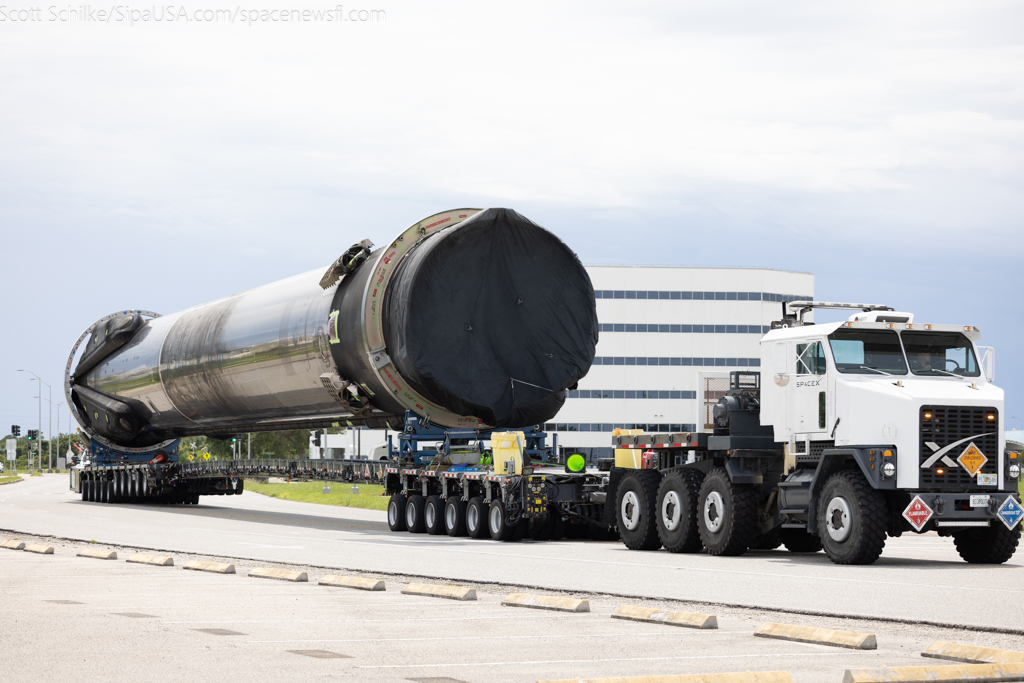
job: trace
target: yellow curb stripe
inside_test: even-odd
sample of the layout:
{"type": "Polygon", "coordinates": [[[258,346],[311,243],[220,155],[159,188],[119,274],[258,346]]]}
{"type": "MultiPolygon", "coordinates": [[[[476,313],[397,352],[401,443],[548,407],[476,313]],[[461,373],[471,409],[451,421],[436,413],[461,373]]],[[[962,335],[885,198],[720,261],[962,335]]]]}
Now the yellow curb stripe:
{"type": "Polygon", "coordinates": [[[402,594],[444,598],[463,601],[473,601],[478,599],[474,588],[458,586],[436,585],[417,583],[409,583],[401,592],[402,594]]]}
{"type": "Polygon", "coordinates": [[[790,673],[785,671],[771,671],[753,672],[703,674],[673,675],[631,677],[554,679],[537,681],[537,683],[794,683],[790,673]]]}
{"type": "Polygon", "coordinates": [[[963,664],[947,666],[886,667],[871,669],[860,669],[846,670],[842,683],[885,683],[893,681],[965,681],[981,683],[1020,680],[1024,673],[1024,663],[1009,663],[1007,664],[963,664]]]}
{"type": "Polygon", "coordinates": [[[700,629],[718,629],[717,616],[679,611],[669,611],[637,606],[622,605],[610,617],[617,619],[622,619],[700,629]]]}
{"type": "Polygon", "coordinates": [[[327,575],[319,580],[319,585],[354,588],[355,589],[373,591],[385,591],[385,581],[359,577],[353,577],[338,575],[327,575]]]}
{"type": "Polygon", "coordinates": [[[828,645],[853,649],[868,650],[877,649],[876,637],[872,634],[844,631],[770,622],[766,622],[755,631],[754,636],[769,638],[828,645]]]}

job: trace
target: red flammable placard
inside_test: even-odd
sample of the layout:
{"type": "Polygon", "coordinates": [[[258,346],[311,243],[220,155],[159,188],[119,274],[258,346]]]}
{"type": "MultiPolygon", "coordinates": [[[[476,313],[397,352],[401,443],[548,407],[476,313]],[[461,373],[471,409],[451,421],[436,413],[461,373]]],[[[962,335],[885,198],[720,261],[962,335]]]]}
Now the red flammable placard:
{"type": "Polygon", "coordinates": [[[917,495],[903,512],[903,517],[909,521],[914,526],[915,530],[920,531],[927,523],[933,514],[933,510],[917,495]]]}

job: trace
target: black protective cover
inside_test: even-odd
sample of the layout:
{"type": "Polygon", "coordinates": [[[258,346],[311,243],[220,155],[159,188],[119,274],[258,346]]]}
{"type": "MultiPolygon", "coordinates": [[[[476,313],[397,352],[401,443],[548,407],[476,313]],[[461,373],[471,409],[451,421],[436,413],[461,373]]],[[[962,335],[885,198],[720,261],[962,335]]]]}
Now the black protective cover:
{"type": "Polygon", "coordinates": [[[424,396],[456,413],[475,416],[498,428],[520,427],[541,423],[553,417],[565,402],[564,390],[575,385],[588,371],[594,359],[598,330],[594,291],[587,272],[575,254],[556,236],[511,209],[493,208],[482,211],[462,223],[423,239],[403,260],[389,285],[384,306],[384,332],[389,354],[403,377],[424,396]]]}

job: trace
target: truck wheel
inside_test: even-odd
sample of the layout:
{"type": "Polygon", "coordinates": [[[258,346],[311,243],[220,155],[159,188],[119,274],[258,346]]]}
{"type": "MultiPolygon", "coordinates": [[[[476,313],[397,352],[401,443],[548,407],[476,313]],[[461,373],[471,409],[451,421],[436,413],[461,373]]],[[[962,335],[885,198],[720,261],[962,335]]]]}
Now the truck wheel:
{"type": "Polygon", "coordinates": [[[445,533],[444,518],[444,503],[438,495],[430,495],[425,501],[423,514],[424,518],[424,526],[427,533],[431,535],[439,535],[445,533]]]}
{"type": "Polygon", "coordinates": [[[659,473],[652,470],[634,470],[623,476],[618,488],[616,504],[616,520],[623,543],[631,550],[656,550],[662,545],[657,530],[657,495],[659,480],[659,473]]]}
{"type": "Polygon", "coordinates": [[[763,534],[756,534],[748,549],[757,550],[772,550],[777,548],[782,545],[782,539],[780,534],[781,530],[778,526],[767,533],[763,534]]]}
{"type": "Polygon", "coordinates": [[[499,498],[492,501],[488,510],[487,523],[488,530],[492,539],[500,541],[508,541],[513,539],[514,528],[507,524],[507,508],[499,498]]]}
{"type": "Polygon", "coordinates": [[[406,501],[405,514],[405,521],[406,529],[411,533],[423,533],[425,529],[424,520],[424,516],[425,498],[419,494],[409,495],[406,501]]]}
{"type": "Polygon", "coordinates": [[[466,502],[455,496],[450,496],[445,503],[444,514],[445,530],[448,536],[455,537],[466,536],[466,502]]]}
{"type": "Polygon", "coordinates": [[[794,528],[782,528],[779,533],[782,542],[788,551],[794,553],[816,553],[822,550],[822,544],[820,538],[802,529],[794,528]]]}
{"type": "Polygon", "coordinates": [[[1001,524],[993,521],[992,526],[985,528],[970,528],[954,533],[953,537],[955,546],[962,559],[969,563],[976,564],[1002,564],[1009,560],[1013,555],[1018,545],[1021,533],[1019,526],[1011,531],[1001,524]]]}
{"type": "Polygon", "coordinates": [[[859,472],[843,471],[831,476],[826,482],[820,495],[818,507],[818,534],[824,549],[830,560],[837,564],[865,565],[873,563],[880,555],[885,545],[887,505],[884,497],[871,487],[859,472]]]}
{"type": "Polygon", "coordinates": [[[113,502],[112,497],[113,482],[108,479],[103,479],[101,482],[101,487],[102,503],[109,504],[113,502]]]}
{"type": "Polygon", "coordinates": [[[92,502],[92,483],[91,479],[83,478],[81,483],[82,489],[82,500],[88,502],[92,502]]]}
{"type": "Polygon", "coordinates": [[[684,469],[668,473],[662,480],[657,492],[657,530],[660,541],[670,553],[698,553],[703,547],[697,526],[697,504],[702,476],[697,470],[684,469]]]}
{"type": "Polygon", "coordinates": [[[471,497],[467,504],[466,511],[466,529],[469,537],[477,539],[488,537],[487,506],[484,502],[482,497],[471,497]]]}
{"type": "Polygon", "coordinates": [[[722,555],[737,556],[745,552],[757,533],[757,492],[754,486],[736,485],[731,482],[725,468],[715,468],[706,476],[700,490],[698,501],[699,534],[709,554],[718,556],[722,555]]]}
{"type": "Polygon", "coordinates": [[[395,532],[406,531],[405,518],[406,497],[400,494],[395,494],[390,497],[387,510],[388,524],[390,531],[395,532]]]}

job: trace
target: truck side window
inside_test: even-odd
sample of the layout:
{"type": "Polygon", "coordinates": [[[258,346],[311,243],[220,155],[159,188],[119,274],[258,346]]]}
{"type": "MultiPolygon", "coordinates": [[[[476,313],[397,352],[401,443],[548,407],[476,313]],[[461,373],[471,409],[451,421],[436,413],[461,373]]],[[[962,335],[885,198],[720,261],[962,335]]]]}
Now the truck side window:
{"type": "Polygon", "coordinates": [[[795,370],[796,374],[809,374],[822,375],[826,373],[826,361],[821,342],[816,342],[809,344],[796,344],[796,351],[797,357],[795,370]]]}

